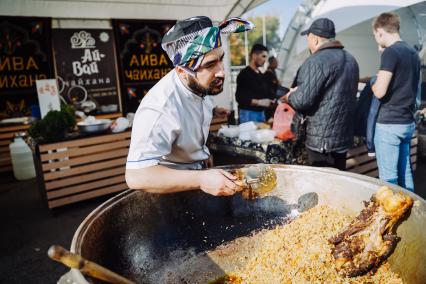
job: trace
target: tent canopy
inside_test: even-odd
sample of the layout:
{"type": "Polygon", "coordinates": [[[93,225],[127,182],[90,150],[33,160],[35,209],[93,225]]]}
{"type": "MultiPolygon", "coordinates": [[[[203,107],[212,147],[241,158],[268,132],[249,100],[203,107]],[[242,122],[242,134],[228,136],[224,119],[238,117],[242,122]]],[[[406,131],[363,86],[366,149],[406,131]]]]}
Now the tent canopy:
{"type": "Polygon", "coordinates": [[[281,43],[279,58],[280,79],[287,85],[291,84],[298,68],[309,55],[307,48],[306,37],[300,35],[300,31],[307,29],[315,18],[328,17],[334,21],[336,28],[337,38],[342,42],[346,49],[354,55],[360,66],[360,72],[361,76],[368,76],[375,73],[378,67],[380,56],[372,32],[371,22],[373,18],[381,13],[391,11],[396,11],[401,17],[401,33],[403,40],[414,46],[421,47],[425,37],[426,31],[424,31],[426,20],[424,16],[426,11],[426,4],[421,0],[353,0],[349,1],[333,0],[304,0],[293,17],[281,43]]]}
{"type": "Polygon", "coordinates": [[[210,17],[214,21],[221,21],[228,17],[239,16],[251,9],[268,0],[158,0],[0,0],[0,15],[7,16],[33,16],[60,18],[108,19],[112,18],[121,19],[156,19],[160,20],[173,19],[179,20],[198,15],[202,15],[210,17]]]}

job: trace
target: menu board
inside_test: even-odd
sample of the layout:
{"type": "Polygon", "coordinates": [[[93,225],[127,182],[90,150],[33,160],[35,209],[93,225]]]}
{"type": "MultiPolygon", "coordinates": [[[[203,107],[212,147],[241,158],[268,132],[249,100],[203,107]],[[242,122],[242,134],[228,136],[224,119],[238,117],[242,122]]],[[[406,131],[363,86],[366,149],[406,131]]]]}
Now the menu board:
{"type": "Polygon", "coordinates": [[[52,78],[53,74],[50,37],[51,31],[51,20],[47,18],[5,17],[0,17],[0,119],[12,117],[29,116],[34,112],[38,113],[38,101],[36,89],[36,80],[52,78]]]}
{"type": "Polygon", "coordinates": [[[92,115],[121,112],[121,105],[118,86],[117,85],[117,71],[114,50],[113,31],[106,29],[53,29],[53,43],[54,55],[60,94],[62,98],[77,109],[92,115]]]}
{"type": "Polygon", "coordinates": [[[175,21],[119,20],[113,20],[113,25],[119,61],[119,72],[121,83],[123,109],[125,113],[136,111],[143,97],[155,83],[173,69],[173,65],[166,53],[161,47],[161,41],[163,36],[175,23],[175,21]]]}

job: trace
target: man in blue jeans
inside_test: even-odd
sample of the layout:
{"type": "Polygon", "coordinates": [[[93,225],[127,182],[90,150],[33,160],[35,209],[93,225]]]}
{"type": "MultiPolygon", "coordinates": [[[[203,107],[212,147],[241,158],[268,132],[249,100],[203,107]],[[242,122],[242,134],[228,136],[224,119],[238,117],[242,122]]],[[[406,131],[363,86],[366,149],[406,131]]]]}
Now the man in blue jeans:
{"type": "Polygon", "coordinates": [[[396,13],[382,13],[373,22],[373,32],[376,41],[384,50],[381,56],[381,62],[376,81],[372,88],[375,96],[380,99],[381,106],[378,114],[374,138],[375,147],[380,179],[397,184],[414,192],[414,187],[410,156],[410,143],[415,127],[414,118],[416,97],[420,71],[420,60],[416,50],[402,40],[399,33],[400,19],[396,13]]]}

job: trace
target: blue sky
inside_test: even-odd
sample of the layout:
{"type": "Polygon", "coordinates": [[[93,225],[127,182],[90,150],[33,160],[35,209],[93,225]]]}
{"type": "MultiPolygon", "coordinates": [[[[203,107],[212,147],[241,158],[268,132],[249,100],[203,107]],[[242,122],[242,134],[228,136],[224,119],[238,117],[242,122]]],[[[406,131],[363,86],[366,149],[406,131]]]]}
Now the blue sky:
{"type": "Polygon", "coordinates": [[[276,16],[280,18],[280,25],[279,36],[282,38],[286,29],[296,10],[302,1],[303,0],[269,0],[267,2],[244,14],[243,17],[258,16],[276,16]]]}

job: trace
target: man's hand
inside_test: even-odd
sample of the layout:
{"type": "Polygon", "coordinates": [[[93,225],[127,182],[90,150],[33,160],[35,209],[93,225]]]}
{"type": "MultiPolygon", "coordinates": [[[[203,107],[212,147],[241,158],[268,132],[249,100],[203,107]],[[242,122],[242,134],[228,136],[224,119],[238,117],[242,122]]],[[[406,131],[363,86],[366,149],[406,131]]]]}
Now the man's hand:
{"type": "Polygon", "coordinates": [[[230,113],[230,111],[228,109],[220,107],[215,107],[213,111],[213,115],[216,117],[218,117],[222,118],[227,117],[230,113]]]}
{"type": "Polygon", "coordinates": [[[273,101],[270,99],[264,98],[266,99],[261,99],[257,100],[256,104],[259,106],[265,107],[269,107],[272,103],[273,101]]]}
{"type": "Polygon", "coordinates": [[[289,96],[297,90],[297,87],[293,87],[295,88],[290,88],[289,92],[287,94],[280,98],[280,101],[284,103],[288,103],[289,99],[289,96]]]}
{"type": "Polygon", "coordinates": [[[281,97],[280,100],[280,101],[284,103],[288,103],[289,99],[289,93],[287,93],[287,94],[281,97]]]}
{"type": "Polygon", "coordinates": [[[242,190],[242,188],[236,184],[237,178],[231,174],[221,169],[211,169],[209,170],[201,171],[199,177],[200,189],[209,194],[216,196],[227,196],[235,194],[237,192],[242,190]]]}

